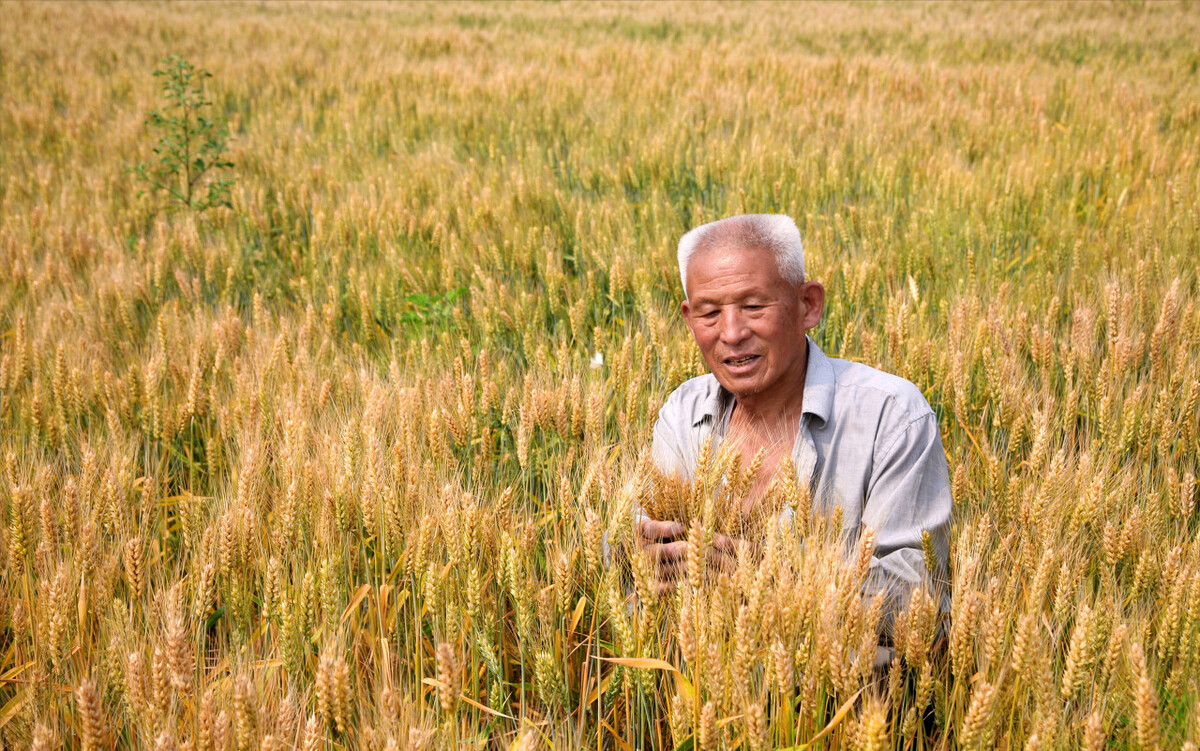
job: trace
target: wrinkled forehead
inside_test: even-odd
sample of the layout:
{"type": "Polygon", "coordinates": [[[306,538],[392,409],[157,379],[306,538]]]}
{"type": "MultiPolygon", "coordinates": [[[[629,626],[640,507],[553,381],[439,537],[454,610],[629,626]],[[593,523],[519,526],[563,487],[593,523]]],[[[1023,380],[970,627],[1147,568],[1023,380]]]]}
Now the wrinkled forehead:
{"type": "Polygon", "coordinates": [[[698,284],[722,283],[745,286],[761,286],[792,290],[796,286],[787,282],[780,270],[778,260],[774,252],[760,246],[742,244],[734,242],[728,242],[698,249],[688,261],[688,280],[686,293],[690,296],[695,293],[698,284]]]}

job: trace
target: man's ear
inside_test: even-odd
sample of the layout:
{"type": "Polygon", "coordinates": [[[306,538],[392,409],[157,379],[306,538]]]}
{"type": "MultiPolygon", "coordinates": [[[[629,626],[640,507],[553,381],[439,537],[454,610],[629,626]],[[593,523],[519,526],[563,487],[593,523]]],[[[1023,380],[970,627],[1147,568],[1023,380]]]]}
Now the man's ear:
{"type": "Polygon", "coordinates": [[[692,324],[690,316],[690,303],[686,297],[680,304],[680,312],[685,324],[689,328],[689,332],[692,328],[692,324]]]}
{"type": "Polygon", "coordinates": [[[803,330],[807,331],[813,328],[819,323],[822,316],[825,300],[825,290],[819,282],[811,281],[800,285],[800,297],[804,305],[804,310],[801,323],[803,330]]]}

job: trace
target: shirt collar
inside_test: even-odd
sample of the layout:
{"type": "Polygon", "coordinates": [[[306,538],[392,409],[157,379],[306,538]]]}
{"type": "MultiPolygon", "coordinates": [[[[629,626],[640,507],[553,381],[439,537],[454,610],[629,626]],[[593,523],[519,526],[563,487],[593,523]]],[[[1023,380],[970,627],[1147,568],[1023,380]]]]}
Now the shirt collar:
{"type": "MultiPolygon", "coordinates": [[[[803,413],[814,417],[826,424],[832,412],[835,386],[835,375],[829,359],[807,334],[806,339],[808,345],[807,356],[806,378],[803,397],[803,413]]],[[[731,408],[734,402],[734,396],[718,383],[718,387],[708,399],[701,404],[695,415],[693,428],[708,420],[716,421],[723,411],[731,408]]]]}

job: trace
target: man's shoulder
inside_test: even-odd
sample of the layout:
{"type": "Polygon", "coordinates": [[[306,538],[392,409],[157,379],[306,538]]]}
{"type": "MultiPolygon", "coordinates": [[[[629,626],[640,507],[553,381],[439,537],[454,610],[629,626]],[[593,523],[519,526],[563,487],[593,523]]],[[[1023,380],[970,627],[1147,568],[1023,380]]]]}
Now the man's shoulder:
{"type": "Polygon", "coordinates": [[[868,404],[874,404],[896,417],[913,419],[934,413],[919,386],[904,378],[862,363],[836,358],[828,358],[834,371],[838,397],[850,400],[860,408],[868,404]]]}
{"type": "Polygon", "coordinates": [[[710,398],[717,392],[720,387],[719,383],[714,375],[710,373],[706,373],[687,380],[675,388],[668,397],[669,400],[680,399],[685,399],[697,396],[710,398]]]}
{"type": "Polygon", "coordinates": [[[719,397],[720,385],[715,377],[710,373],[689,379],[673,390],[659,412],[660,420],[689,427],[711,412],[719,397]]]}

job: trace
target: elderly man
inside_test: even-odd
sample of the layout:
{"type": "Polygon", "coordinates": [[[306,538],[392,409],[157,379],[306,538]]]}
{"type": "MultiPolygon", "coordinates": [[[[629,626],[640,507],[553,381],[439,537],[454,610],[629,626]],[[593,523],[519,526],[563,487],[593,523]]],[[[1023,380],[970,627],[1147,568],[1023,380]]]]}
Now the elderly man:
{"type": "MultiPolygon", "coordinates": [[[[814,499],[842,507],[844,529],[853,534],[869,526],[877,537],[868,586],[870,595],[890,592],[905,598],[912,586],[944,581],[952,503],[937,419],[918,388],[906,380],[860,364],[827,357],[806,334],[821,319],[826,295],[820,283],[806,280],[800,233],[788,216],[753,214],[726,218],[689,231],[679,242],[678,260],[685,297],[680,310],[712,374],[691,379],[670,394],[654,429],[652,455],[660,471],[693,478],[700,445],[710,439],[736,441],[744,457],[764,451],[763,467],[746,503],[751,506],[762,494],[784,455],[790,456],[800,480],[808,482],[814,499]],[[928,572],[922,546],[923,532],[929,532],[940,571],[928,572]]],[[[679,521],[642,519],[637,525],[641,546],[658,562],[658,590],[669,590],[686,569],[686,530],[679,521]]],[[[948,593],[943,590],[941,607],[948,608],[948,593]]],[[[715,542],[729,548],[728,538],[715,542]]]]}

